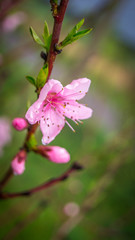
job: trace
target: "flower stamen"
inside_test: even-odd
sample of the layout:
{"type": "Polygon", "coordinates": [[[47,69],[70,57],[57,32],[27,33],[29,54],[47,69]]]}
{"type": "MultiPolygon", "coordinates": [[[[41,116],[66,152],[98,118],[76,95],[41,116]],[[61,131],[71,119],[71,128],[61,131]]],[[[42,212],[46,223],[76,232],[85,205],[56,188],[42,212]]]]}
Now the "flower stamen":
{"type": "Polygon", "coordinates": [[[71,126],[67,120],[64,122],[70,127],[73,132],[75,132],[75,131],[72,126],[71,126]]]}

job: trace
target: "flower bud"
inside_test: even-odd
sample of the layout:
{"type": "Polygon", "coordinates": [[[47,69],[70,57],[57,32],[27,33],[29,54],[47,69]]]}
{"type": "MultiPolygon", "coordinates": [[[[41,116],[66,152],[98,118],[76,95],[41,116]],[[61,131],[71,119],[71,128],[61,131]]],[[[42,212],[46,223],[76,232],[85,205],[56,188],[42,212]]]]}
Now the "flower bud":
{"type": "Polygon", "coordinates": [[[12,121],[12,125],[16,130],[21,131],[28,127],[28,122],[23,118],[16,118],[12,121]]]}
{"type": "Polygon", "coordinates": [[[39,153],[43,156],[47,158],[51,161],[57,163],[67,163],[70,159],[70,155],[65,148],[64,148],[57,146],[40,146],[39,145],[38,150],[35,151],[39,153]]]}
{"type": "Polygon", "coordinates": [[[20,150],[20,151],[14,158],[11,163],[11,165],[14,175],[20,175],[24,172],[25,168],[25,164],[26,158],[27,155],[25,150],[23,149],[24,150],[20,150]]]}

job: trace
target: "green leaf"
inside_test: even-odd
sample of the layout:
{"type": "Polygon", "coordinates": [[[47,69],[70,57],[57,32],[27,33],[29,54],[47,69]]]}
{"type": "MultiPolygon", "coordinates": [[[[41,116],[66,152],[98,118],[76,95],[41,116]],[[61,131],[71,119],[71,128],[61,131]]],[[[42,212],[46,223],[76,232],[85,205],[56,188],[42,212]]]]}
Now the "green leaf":
{"type": "Polygon", "coordinates": [[[49,52],[50,47],[52,38],[52,34],[51,33],[47,40],[46,47],[47,52],[49,52]]]}
{"type": "Polygon", "coordinates": [[[80,31],[79,30],[83,24],[84,23],[84,19],[83,19],[78,23],[76,24],[74,28],[73,28],[62,42],[56,46],[57,51],[58,50],[62,50],[61,49],[69,44],[70,44],[80,38],[91,32],[92,29],[88,29],[80,31]]]}
{"type": "Polygon", "coordinates": [[[44,36],[44,41],[46,41],[46,40],[49,36],[50,35],[49,32],[49,28],[47,22],[45,20],[44,27],[44,31],[43,38],[44,36]]]}
{"type": "Polygon", "coordinates": [[[47,54],[49,51],[52,37],[52,34],[48,35],[48,36],[47,38],[47,34],[45,38],[45,34],[43,34],[44,44],[45,50],[46,48],[47,54]]]}
{"type": "Polygon", "coordinates": [[[86,35],[92,31],[92,29],[88,29],[80,31],[73,36],[73,41],[75,41],[80,38],[86,35]]]}
{"type": "Polygon", "coordinates": [[[76,33],[77,33],[83,24],[84,22],[84,17],[80,22],[75,25],[74,27],[69,33],[66,38],[70,38],[76,33]]]}
{"type": "Polygon", "coordinates": [[[30,32],[35,42],[36,42],[43,47],[45,47],[43,42],[42,41],[38,36],[32,27],[30,27],[30,32]]]}
{"type": "Polygon", "coordinates": [[[58,51],[59,50],[68,45],[72,43],[77,40],[86,35],[92,31],[92,29],[85,29],[87,30],[83,30],[76,33],[70,37],[69,38],[65,38],[58,46],[57,49],[58,47],[58,51]]]}
{"type": "Polygon", "coordinates": [[[44,35],[43,33],[44,44],[46,51],[49,52],[50,46],[52,35],[52,33],[50,36],[49,32],[49,28],[47,23],[45,20],[44,27],[44,35]]]}
{"type": "Polygon", "coordinates": [[[43,67],[43,69],[42,67],[37,77],[36,84],[37,88],[42,88],[44,85],[47,79],[48,75],[48,64],[45,64],[43,67]]]}
{"type": "Polygon", "coordinates": [[[37,145],[37,141],[34,134],[32,134],[26,144],[27,144],[28,149],[30,150],[35,149],[37,145]]]}
{"type": "Polygon", "coordinates": [[[33,77],[29,76],[26,76],[26,78],[29,82],[35,86],[36,86],[36,81],[33,77]]]}

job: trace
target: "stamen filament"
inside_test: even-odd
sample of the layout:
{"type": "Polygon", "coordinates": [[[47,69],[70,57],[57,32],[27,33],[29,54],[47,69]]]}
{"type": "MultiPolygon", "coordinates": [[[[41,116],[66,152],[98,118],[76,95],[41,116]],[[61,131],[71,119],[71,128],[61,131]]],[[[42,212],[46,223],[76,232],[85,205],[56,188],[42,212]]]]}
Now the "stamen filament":
{"type": "Polygon", "coordinates": [[[67,95],[64,95],[64,98],[73,96],[77,95],[86,94],[83,92],[79,92],[81,91],[67,95]]]}
{"type": "Polygon", "coordinates": [[[70,127],[73,132],[75,132],[75,131],[72,126],[71,126],[67,120],[65,121],[68,126],[70,127]]]}
{"type": "Polygon", "coordinates": [[[77,121],[82,124],[84,123],[82,121],[78,119],[77,121]]]}

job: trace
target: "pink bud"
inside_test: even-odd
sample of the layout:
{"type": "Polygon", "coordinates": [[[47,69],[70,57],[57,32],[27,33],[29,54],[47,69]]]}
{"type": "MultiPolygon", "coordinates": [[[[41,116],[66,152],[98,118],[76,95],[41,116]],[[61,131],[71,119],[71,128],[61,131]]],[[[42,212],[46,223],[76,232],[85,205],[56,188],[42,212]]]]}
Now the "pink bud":
{"type": "Polygon", "coordinates": [[[70,159],[70,155],[65,148],[64,148],[57,146],[39,146],[36,151],[38,153],[47,158],[51,161],[57,163],[67,163],[70,159]]]}
{"type": "Polygon", "coordinates": [[[26,151],[24,150],[20,150],[20,151],[14,158],[11,163],[11,165],[14,175],[20,175],[24,172],[25,168],[26,155],[26,151]]]}
{"type": "Polygon", "coordinates": [[[16,130],[21,131],[26,128],[28,127],[28,125],[27,121],[23,118],[16,118],[12,121],[12,125],[16,130]]]}

